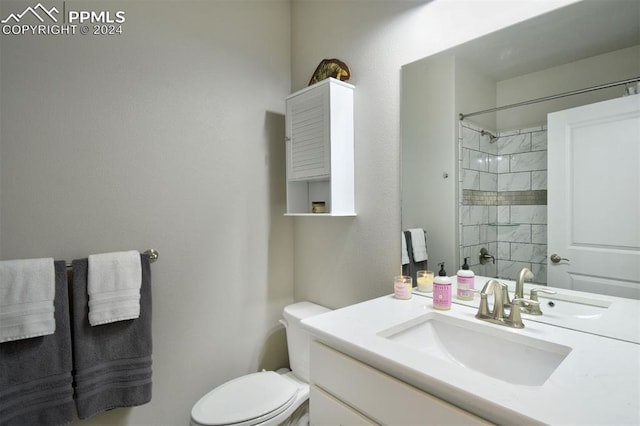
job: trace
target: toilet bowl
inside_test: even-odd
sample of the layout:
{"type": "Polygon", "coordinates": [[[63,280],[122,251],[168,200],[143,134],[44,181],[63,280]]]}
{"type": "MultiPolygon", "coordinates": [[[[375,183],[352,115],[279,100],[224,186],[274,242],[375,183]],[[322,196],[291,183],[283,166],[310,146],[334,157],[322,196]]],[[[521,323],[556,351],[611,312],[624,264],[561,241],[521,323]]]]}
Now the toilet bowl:
{"type": "Polygon", "coordinates": [[[326,308],[309,302],[299,302],[285,307],[283,313],[284,319],[280,321],[286,328],[289,357],[292,371],[285,369],[252,373],[229,381],[217,387],[202,397],[193,407],[191,413],[191,425],[204,426],[223,425],[246,426],[266,426],[286,424],[308,425],[309,367],[309,354],[310,336],[299,326],[302,319],[330,311],[326,308]]]}

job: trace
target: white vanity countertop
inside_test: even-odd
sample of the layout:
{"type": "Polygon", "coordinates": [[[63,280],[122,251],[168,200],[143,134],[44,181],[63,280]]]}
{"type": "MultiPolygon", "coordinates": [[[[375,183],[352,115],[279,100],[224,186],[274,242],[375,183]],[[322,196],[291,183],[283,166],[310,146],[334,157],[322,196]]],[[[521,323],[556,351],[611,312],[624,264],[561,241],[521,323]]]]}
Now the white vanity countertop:
{"type": "MultiPolygon", "coordinates": [[[[539,293],[540,305],[543,316],[532,316],[525,313],[522,314],[523,319],[554,325],[640,344],[640,300],[636,300],[592,293],[587,293],[568,289],[543,286],[525,283],[524,290],[524,297],[529,298],[530,288],[542,288],[556,291],[554,295],[539,293]],[[566,301],[576,301],[595,308],[591,311],[601,311],[596,315],[570,316],[558,315],[558,310],[563,309],[559,306],[566,301]],[[556,303],[556,308],[552,308],[547,305],[550,300],[556,303]]],[[[473,301],[464,301],[456,298],[457,281],[455,276],[451,276],[453,303],[478,308],[480,298],[476,295],[473,301]]],[[[481,276],[475,276],[475,290],[481,290],[485,283],[493,278],[481,276]]],[[[515,288],[515,281],[500,279],[498,280],[508,285],[511,297],[515,288]]],[[[414,288],[414,295],[432,298],[432,293],[423,293],[414,288]]]]}
{"type": "MultiPolygon", "coordinates": [[[[605,425],[640,424],[640,345],[526,320],[524,329],[515,329],[489,323],[475,319],[475,310],[455,303],[450,311],[434,311],[430,298],[415,296],[408,300],[401,300],[389,295],[302,320],[303,327],[312,333],[317,339],[338,350],[399,379],[468,411],[497,424],[541,423],[546,424],[592,424],[605,425]],[[422,316],[430,312],[436,312],[459,319],[473,321],[482,326],[498,328],[507,333],[519,334],[569,347],[572,351],[541,386],[515,385],[435,357],[380,336],[378,333],[391,327],[422,316]]],[[[497,356],[494,363],[501,363],[497,356]]]]}

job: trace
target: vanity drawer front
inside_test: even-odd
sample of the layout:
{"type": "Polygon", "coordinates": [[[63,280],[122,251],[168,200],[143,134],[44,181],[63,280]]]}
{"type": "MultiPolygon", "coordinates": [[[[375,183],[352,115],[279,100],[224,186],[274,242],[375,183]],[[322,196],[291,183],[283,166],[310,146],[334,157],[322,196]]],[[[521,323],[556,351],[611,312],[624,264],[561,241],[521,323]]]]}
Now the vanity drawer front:
{"type": "Polygon", "coordinates": [[[373,426],[377,424],[353,409],[316,386],[312,385],[310,388],[310,407],[309,412],[311,425],[317,426],[328,425],[349,425],[358,426],[362,425],[373,426]]]}
{"type": "Polygon", "coordinates": [[[463,410],[354,359],[318,342],[313,341],[311,347],[311,382],[353,408],[379,423],[392,425],[399,424],[485,425],[489,423],[463,410]]]}

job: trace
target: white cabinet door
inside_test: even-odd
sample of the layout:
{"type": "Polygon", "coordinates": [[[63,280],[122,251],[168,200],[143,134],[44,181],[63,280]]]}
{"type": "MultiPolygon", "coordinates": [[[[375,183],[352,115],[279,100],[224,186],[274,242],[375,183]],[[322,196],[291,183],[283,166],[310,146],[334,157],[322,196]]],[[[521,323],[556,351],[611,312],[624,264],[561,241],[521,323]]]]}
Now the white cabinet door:
{"type": "Polygon", "coordinates": [[[311,386],[310,391],[310,407],[309,411],[310,417],[310,424],[314,426],[326,426],[345,425],[358,426],[362,425],[371,426],[378,425],[376,423],[354,410],[350,407],[322,390],[316,386],[311,386]]]}
{"type": "Polygon", "coordinates": [[[291,180],[329,177],[331,170],[330,166],[329,123],[329,104],[328,100],[329,92],[326,87],[320,87],[319,90],[306,91],[287,100],[286,107],[286,122],[288,142],[287,151],[287,177],[291,180]]]}
{"type": "Polygon", "coordinates": [[[548,284],[552,286],[639,299],[640,295],[640,95],[634,95],[548,114],[548,284]]]}

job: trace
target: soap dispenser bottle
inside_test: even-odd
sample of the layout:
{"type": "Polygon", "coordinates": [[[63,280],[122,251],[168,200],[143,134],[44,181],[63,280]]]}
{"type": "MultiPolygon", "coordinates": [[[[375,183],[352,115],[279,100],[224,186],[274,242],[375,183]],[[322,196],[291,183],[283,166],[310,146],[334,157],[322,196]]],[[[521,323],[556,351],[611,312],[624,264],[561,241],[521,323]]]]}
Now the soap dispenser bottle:
{"type": "Polygon", "coordinates": [[[457,273],[457,298],[461,300],[466,300],[468,301],[473,300],[474,296],[475,278],[474,272],[470,270],[467,262],[468,258],[464,258],[464,263],[461,268],[457,273]]]}
{"type": "Polygon", "coordinates": [[[451,291],[451,280],[448,276],[444,268],[444,262],[439,263],[440,269],[437,277],[434,278],[433,285],[433,308],[440,310],[449,310],[451,307],[451,300],[452,296],[451,291]]]}

